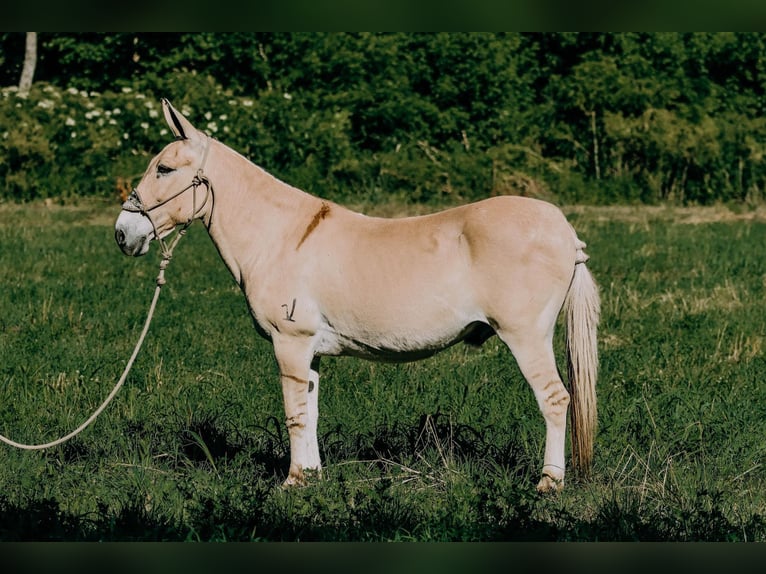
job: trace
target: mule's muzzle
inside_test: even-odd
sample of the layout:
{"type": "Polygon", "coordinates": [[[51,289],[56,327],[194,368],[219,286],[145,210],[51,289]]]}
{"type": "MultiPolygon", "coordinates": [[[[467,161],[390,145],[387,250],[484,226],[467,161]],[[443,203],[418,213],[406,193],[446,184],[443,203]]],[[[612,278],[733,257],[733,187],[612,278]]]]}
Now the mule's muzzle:
{"type": "Polygon", "coordinates": [[[115,228],[114,237],[116,242],[124,254],[130,256],[141,256],[148,252],[151,239],[153,235],[153,229],[150,222],[147,224],[144,217],[139,214],[123,211],[115,224],[115,228]]]}
{"type": "Polygon", "coordinates": [[[115,239],[123,254],[130,256],[139,256],[145,254],[146,252],[144,245],[149,243],[145,240],[138,240],[128,241],[125,232],[121,229],[115,229],[115,239]]]}

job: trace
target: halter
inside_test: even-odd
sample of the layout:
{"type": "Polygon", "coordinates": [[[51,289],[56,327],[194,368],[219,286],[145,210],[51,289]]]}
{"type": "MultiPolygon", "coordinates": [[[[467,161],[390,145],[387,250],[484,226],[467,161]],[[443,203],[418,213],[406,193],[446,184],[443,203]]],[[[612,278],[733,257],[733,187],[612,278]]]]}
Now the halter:
{"type": "Polygon", "coordinates": [[[135,186],[121,208],[125,211],[139,213],[148,219],[154,230],[155,237],[160,245],[164,260],[169,260],[174,247],[195,219],[198,213],[197,202],[197,188],[201,185],[205,186],[206,194],[203,202],[199,207],[200,211],[207,204],[208,198],[212,190],[212,184],[204,173],[204,169],[209,149],[210,140],[209,136],[205,135],[206,139],[202,160],[196,174],[189,185],[169,197],[150,207],[142,200],[135,186]],[[160,235],[153,219],[150,214],[154,210],[170,202],[189,190],[193,189],[193,207],[191,216],[183,225],[172,243],[168,245],[160,235]]]}

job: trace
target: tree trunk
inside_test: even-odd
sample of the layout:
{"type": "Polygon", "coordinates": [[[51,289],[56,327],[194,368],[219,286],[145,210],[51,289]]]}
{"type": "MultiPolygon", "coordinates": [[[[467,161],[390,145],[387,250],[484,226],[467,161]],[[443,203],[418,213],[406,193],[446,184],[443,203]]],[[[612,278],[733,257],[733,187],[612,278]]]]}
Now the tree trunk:
{"type": "Polygon", "coordinates": [[[596,123],[596,113],[595,109],[590,112],[591,118],[591,125],[593,141],[593,149],[594,165],[596,181],[601,179],[599,152],[598,137],[596,123]]]}
{"type": "Polygon", "coordinates": [[[30,90],[33,80],[37,57],[37,32],[26,32],[26,42],[25,55],[21,78],[19,84],[19,95],[23,97],[27,96],[30,90]]]}

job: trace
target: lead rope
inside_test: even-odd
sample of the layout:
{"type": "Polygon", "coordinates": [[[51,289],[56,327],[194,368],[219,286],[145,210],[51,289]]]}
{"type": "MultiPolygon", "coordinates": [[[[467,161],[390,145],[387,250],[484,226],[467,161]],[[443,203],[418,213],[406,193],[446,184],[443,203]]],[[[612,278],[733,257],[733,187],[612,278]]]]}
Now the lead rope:
{"type": "Polygon", "coordinates": [[[162,286],[166,283],[164,274],[172,256],[173,251],[180,240],[186,232],[186,227],[178,231],[169,248],[163,250],[159,273],[156,279],[156,288],[143,329],[140,335],[133,352],[119,380],[104,401],[88,419],[70,433],[56,440],[43,444],[31,445],[16,442],[0,434],[0,441],[16,448],[26,450],[40,450],[59,445],[69,440],[77,435],[90,425],[104,410],[116,395],[124,383],[140,350],[151,323],[162,286]]]}

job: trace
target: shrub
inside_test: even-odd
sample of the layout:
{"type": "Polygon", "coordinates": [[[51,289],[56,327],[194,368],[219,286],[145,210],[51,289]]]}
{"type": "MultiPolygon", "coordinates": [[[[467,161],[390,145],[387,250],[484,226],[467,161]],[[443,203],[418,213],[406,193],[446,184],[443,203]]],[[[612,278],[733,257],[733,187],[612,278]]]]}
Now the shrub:
{"type": "Polygon", "coordinates": [[[147,145],[154,145],[156,138],[150,135],[149,117],[159,104],[131,92],[99,94],[72,89],[61,90],[53,86],[37,84],[26,98],[19,97],[14,88],[3,89],[0,101],[0,153],[9,160],[0,165],[0,175],[3,181],[2,197],[15,200],[92,195],[108,196],[115,192],[116,174],[133,173],[138,167],[136,156],[145,155],[147,145]]]}
{"type": "MultiPolygon", "coordinates": [[[[470,152],[459,144],[450,150],[440,150],[425,141],[409,141],[388,152],[373,153],[360,150],[352,141],[352,124],[349,111],[335,107],[315,107],[304,94],[267,90],[254,97],[236,97],[208,77],[179,72],[170,79],[172,103],[200,129],[217,138],[281,178],[312,193],[342,201],[359,200],[361,194],[379,193],[399,196],[414,202],[445,201],[486,197],[492,190],[492,170],[489,156],[481,152],[470,152]]],[[[169,141],[169,129],[164,125],[159,97],[124,87],[117,91],[100,93],[73,89],[62,90],[47,84],[37,84],[26,98],[20,97],[14,87],[3,89],[0,101],[0,153],[9,160],[0,165],[3,182],[0,198],[22,201],[51,197],[93,196],[112,197],[137,182],[149,159],[169,141]]]]}

